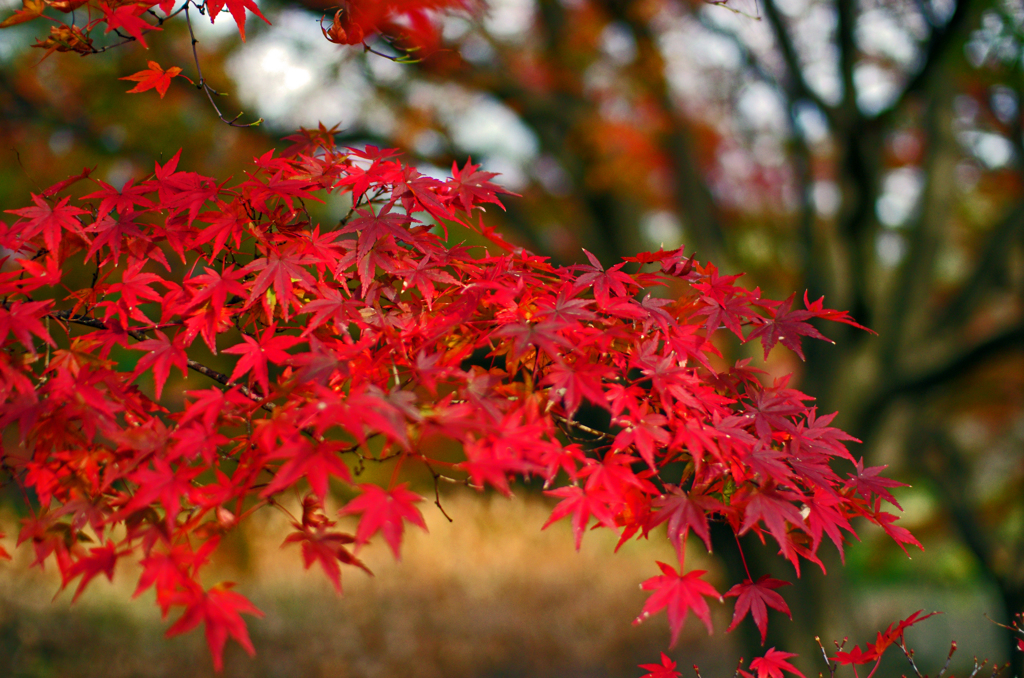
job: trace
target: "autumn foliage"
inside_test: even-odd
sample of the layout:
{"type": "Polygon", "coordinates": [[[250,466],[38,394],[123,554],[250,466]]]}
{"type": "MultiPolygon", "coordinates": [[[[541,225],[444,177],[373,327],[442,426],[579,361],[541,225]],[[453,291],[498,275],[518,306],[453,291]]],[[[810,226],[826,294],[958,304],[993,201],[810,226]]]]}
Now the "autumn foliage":
{"type": "MultiPolygon", "coordinates": [[[[358,549],[380,537],[398,559],[407,526],[426,528],[419,507],[425,500],[403,481],[403,471],[424,470],[435,480],[511,494],[516,480],[538,480],[556,502],[549,521],[571,520],[577,548],[588,528],[604,527],[630,538],[668,538],[679,557],[641,585],[650,595],[636,622],[666,610],[673,644],[691,612],[712,631],[708,600],[736,599],[731,630],[749,616],[765,638],[769,608],[788,615],[780,580],[754,573],[721,593],[684,559],[690,532],[710,551],[712,522],[771,541],[799,573],[826,540],[841,553],[858,517],[879,527],[901,545],[921,546],[885,506],[898,506],[889,481],[846,449],[851,439],[784,378],[769,380],[746,359],[727,363],[718,348],[728,342],[760,342],[765,357],[778,343],[801,355],[801,338],[825,339],[811,321],[857,322],[806,297],[771,300],[682,250],[641,253],[608,268],[587,252],[588,264],[561,266],[510,245],[483,223],[482,209],[508,200],[491,173],[468,161],[443,180],[423,175],[386,148],[338,148],[328,128],[294,134],[290,149],[257,157],[244,178],[200,176],[178,154],[120,188],[81,174],[33,195],[0,224],[0,384],[3,470],[21,487],[32,512],[18,530],[18,545],[31,545],[38,566],[53,562],[76,595],[127,558],[142,566],[136,594],[153,589],[172,636],[203,624],[216,667],[229,636],[253,653],[243,616],[262,613],[229,583],[204,583],[203,573],[222,537],[259,509],[281,509],[297,493],[305,498],[287,539],[306,568],[318,565],[340,593],[345,567],[363,568],[358,549]],[[306,205],[326,200],[348,206],[326,223],[313,223],[306,205]],[[369,463],[391,464],[388,484],[356,483],[359,471],[369,463]],[[167,385],[175,373],[190,375],[184,396],[167,385]],[[448,231],[470,232],[487,246],[466,245],[448,231]],[[338,527],[338,516],[357,517],[354,535],[338,527]],[[355,498],[338,507],[341,485],[355,498]]],[[[172,2],[108,4],[91,0],[74,6],[93,17],[73,44],[52,36],[39,45],[50,51],[83,51],[93,28],[121,31],[140,42],[175,10],[172,2]]],[[[356,45],[403,14],[402,26],[427,30],[430,4],[368,2],[339,10],[325,35],[334,42],[356,45]]],[[[131,92],[164,91],[181,69],[151,62],[131,92]]],[[[749,665],[759,678],[795,673],[786,653],[772,649],[749,665]]],[[[246,10],[263,17],[249,1],[199,4],[213,19],[225,8],[243,31],[246,10]]],[[[15,23],[66,6],[27,0],[15,23]]],[[[880,648],[839,654],[840,663],[868,662],[880,648]]],[[[667,657],[650,675],[675,675],[667,657]]],[[[913,617],[885,636],[893,643],[913,617]]]]}

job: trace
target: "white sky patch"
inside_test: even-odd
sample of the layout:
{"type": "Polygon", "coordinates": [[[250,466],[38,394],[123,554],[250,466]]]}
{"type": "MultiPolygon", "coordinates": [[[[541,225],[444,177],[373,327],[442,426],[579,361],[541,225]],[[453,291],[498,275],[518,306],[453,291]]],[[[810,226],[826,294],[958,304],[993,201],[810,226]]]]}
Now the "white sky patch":
{"type": "Polygon", "coordinates": [[[808,0],[778,0],[776,4],[780,12],[788,16],[793,17],[801,15],[806,11],[808,4],[808,0]]]}
{"type": "Polygon", "coordinates": [[[887,227],[893,228],[904,225],[911,217],[917,208],[924,185],[924,173],[920,168],[904,167],[888,172],[883,181],[883,192],[876,203],[876,213],[880,222],[887,227]]]}
{"type": "Polygon", "coordinates": [[[492,0],[488,5],[488,10],[484,20],[484,26],[491,35],[498,39],[519,42],[526,36],[532,24],[535,8],[534,0],[492,0]]]}
{"type": "Polygon", "coordinates": [[[881,264],[887,268],[891,268],[899,264],[902,260],[906,252],[906,243],[903,237],[898,233],[891,231],[883,231],[877,235],[875,244],[876,253],[881,264]]]}
{"type": "Polygon", "coordinates": [[[811,189],[811,198],[816,212],[822,216],[828,218],[835,216],[838,212],[841,205],[841,192],[838,185],[834,182],[830,181],[819,181],[814,183],[811,189]]]}
{"type": "MultiPolygon", "coordinates": [[[[794,22],[793,39],[801,56],[805,78],[809,85],[828,103],[838,103],[842,94],[842,88],[838,62],[839,56],[834,42],[838,16],[833,6],[825,3],[815,3],[807,8],[806,12],[794,22]]],[[[778,53],[772,52],[777,59],[778,53]]]]}
{"type": "Polygon", "coordinates": [[[637,57],[637,44],[634,36],[627,26],[620,22],[612,22],[607,25],[600,37],[601,50],[611,61],[619,65],[625,65],[630,63],[637,57]]]}
{"type": "Polygon", "coordinates": [[[497,156],[496,157],[488,158],[484,164],[487,171],[498,173],[491,181],[513,192],[519,192],[527,186],[528,180],[523,168],[520,164],[511,162],[508,158],[497,156]]]}
{"type": "Polygon", "coordinates": [[[871,63],[861,63],[856,66],[854,72],[854,83],[857,90],[857,104],[865,113],[872,114],[878,113],[893,102],[898,92],[898,86],[891,72],[871,63]]]}
{"type": "MultiPolygon", "coordinates": [[[[208,13],[205,17],[196,11],[190,11],[191,23],[197,39],[201,45],[210,43],[217,44],[234,36],[238,39],[239,33],[238,28],[231,13],[224,8],[211,23],[208,13]]],[[[257,22],[265,28],[270,28],[262,19],[248,11],[245,25],[247,30],[247,38],[253,38],[252,23],[257,22]]],[[[263,3],[256,2],[257,6],[263,3]]],[[[260,7],[261,12],[265,9],[260,7]]]]}
{"type": "Polygon", "coordinates": [[[491,156],[502,156],[518,164],[531,160],[538,154],[538,142],[532,131],[524,125],[513,111],[496,100],[489,97],[480,96],[453,119],[449,120],[450,129],[454,140],[458,145],[472,153],[491,156]]]}
{"type": "Polygon", "coordinates": [[[823,113],[815,106],[810,104],[797,104],[795,113],[796,123],[804,136],[810,143],[820,143],[825,141],[828,137],[829,128],[827,119],[823,113]]]}
{"type": "Polygon", "coordinates": [[[640,223],[641,231],[645,239],[650,245],[667,249],[675,249],[682,245],[684,232],[682,224],[675,213],[667,211],[658,211],[645,214],[640,223]]]}
{"type": "Polygon", "coordinates": [[[753,82],[747,86],[739,93],[736,105],[738,114],[742,117],[750,128],[782,134],[788,130],[788,117],[782,100],[778,92],[768,84],[761,82],[753,82]]]}
{"type": "Polygon", "coordinates": [[[247,106],[255,109],[255,113],[280,127],[316,126],[321,121],[330,126],[334,124],[350,125],[364,113],[370,88],[359,68],[334,45],[324,40],[318,23],[319,17],[301,10],[286,10],[275,16],[273,27],[259,34],[237,49],[228,61],[227,70],[237,83],[239,95],[247,106]]]}
{"type": "Polygon", "coordinates": [[[878,56],[886,56],[898,62],[903,66],[910,66],[917,56],[917,50],[914,43],[904,29],[896,23],[896,19],[889,10],[879,8],[866,11],[861,15],[857,25],[856,36],[858,44],[866,53],[878,56]]]}
{"type": "Polygon", "coordinates": [[[960,132],[957,136],[963,146],[989,169],[997,169],[1006,165],[1013,159],[1014,151],[1011,142],[999,135],[991,133],[971,130],[960,132]]]}

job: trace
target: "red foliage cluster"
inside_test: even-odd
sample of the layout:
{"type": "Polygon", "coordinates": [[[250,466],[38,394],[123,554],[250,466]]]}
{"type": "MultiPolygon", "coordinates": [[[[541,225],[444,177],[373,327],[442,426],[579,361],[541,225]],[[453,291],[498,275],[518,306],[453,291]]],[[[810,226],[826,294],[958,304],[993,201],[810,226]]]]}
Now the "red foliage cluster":
{"type": "MultiPolygon", "coordinates": [[[[820,565],[817,550],[826,535],[840,552],[857,516],[879,526],[900,544],[921,545],[881,505],[896,503],[887,480],[847,452],[845,435],[782,378],[767,386],[746,358],[729,366],[715,344],[726,335],[761,343],[766,356],[778,342],[802,356],[800,337],[825,338],[810,320],[855,321],[816,302],[772,301],[678,250],[640,254],[608,268],[588,253],[589,264],[560,266],[508,244],[482,223],[477,210],[500,201],[493,175],[468,162],[444,181],[423,175],[386,149],[339,149],[324,126],[291,136],[291,149],[258,157],[244,180],[233,182],[179,169],[180,152],[145,178],[75,196],[67,194],[89,171],[52,186],[0,226],[0,466],[24,492],[30,511],[17,540],[32,545],[37,566],[54,559],[65,587],[78,580],[75,598],[101,573],[111,579],[119,559],[135,559],[142,567],[137,592],[153,589],[163,615],[180,610],[169,636],[203,624],[217,668],[228,636],[254,652],[241,614],[262,614],[227,582],[204,586],[201,575],[223,536],[255,511],[297,491],[307,493],[286,543],[299,544],[306,568],[318,563],[339,592],[342,564],[364,568],[354,552],[380,533],[398,559],[406,522],[425,529],[418,496],[402,480],[401,470],[419,466],[433,477],[508,494],[515,479],[541,479],[548,494],[559,499],[548,522],[570,518],[577,547],[588,527],[618,530],[621,544],[664,525],[680,562],[641,584],[651,594],[637,621],[666,609],[674,643],[691,610],[711,630],[707,598],[723,597],[683,560],[690,531],[711,550],[711,522],[773,540],[798,573],[802,559],[820,565]],[[306,205],[327,199],[352,206],[332,224],[314,224],[306,205]],[[368,461],[394,465],[388,486],[353,482],[368,461]],[[329,504],[355,494],[337,513],[360,516],[354,535],[345,532],[327,514],[329,504]],[[174,369],[210,382],[183,395],[166,387],[174,369]],[[473,229],[487,247],[451,243],[446,228],[473,229]]],[[[173,3],[28,0],[2,27],[77,8],[89,17],[85,25],[56,24],[39,48],[97,54],[88,33],[101,25],[132,43],[191,5],[215,18],[226,7],[243,35],[246,10],[263,16],[250,0],[173,3]]],[[[432,40],[431,12],[457,6],[449,0],[367,1],[346,3],[324,34],[332,42],[356,45],[377,32],[406,54],[432,40]]],[[[749,614],[765,638],[769,607],[788,614],[779,579],[750,576],[724,593],[737,599],[731,629],[749,614]]],[[[163,95],[181,68],[150,67],[126,78],[163,95]]],[[[791,655],[773,649],[750,665],[760,678],[781,678],[791,655]]],[[[651,675],[675,675],[674,664],[664,658],[651,675]]]]}
{"type": "MultiPolygon", "coordinates": [[[[736,532],[770,536],[793,566],[812,561],[825,535],[841,550],[854,516],[876,523],[900,543],[918,544],[881,506],[893,484],[851,456],[842,443],[850,439],[782,379],[766,387],[745,359],[723,370],[714,338],[721,333],[799,348],[799,335],[821,336],[808,319],[853,320],[805,299],[805,311],[767,299],[678,251],[645,253],[606,269],[592,256],[586,265],[558,266],[507,244],[470,215],[502,193],[490,174],[469,163],[444,181],[422,175],[387,150],[336,149],[325,132],[297,134],[295,153],[255,157],[253,172],[236,184],[180,169],[177,155],[145,178],[118,189],[96,180],[99,189],[78,198],[62,195],[81,175],[47,190],[0,228],[0,243],[7,251],[0,283],[0,425],[7,434],[2,463],[38,507],[22,527],[18,542],[31,542],[40,566],[52,555],[67,585],[80,576],[79,591],[126,556],[142,563],[139,591],[154,587],[161,610],[184,610],[171,634],[205,623],[216,664],[227,635],[252,649],[239,613],[257,611],[226,584],[204,587],[199,576],[226,530],[289,490],[308,486],[310,493],[288,541],[300,543],[306,567],[317,561],[340,591],[340,564],[363,566],[350,551],[381,532],[397,558],[405,522],[425,526],[408,487],[364,485],[340,513],[361,516],[355,536],[343,533],[323,513],[331,482],[352,483],[352,464],[393,459],[396,479],[401,466],[422,465],[432,474],[509,494],[511,479],[538,477],[560,501],[550,519],[571,518],[577,545],[591,523],[620,531],[623,542],[665,523],[681,563],[689,530],[710,547],[709,521],[724,521],[736,532]],[[189,391],[183,409],[169,409],[166,383],[173,369],[205,375],[211,385],[189,391]],[[305,204],[345,194],[353,207],[333,225],[311,224],[305,204]],[[475,228],[494,244],[486,249],[446,243],[444,223],[475,228]],[[195,358],[206,352],[234,357],[227,375],[195,358]],[[576,421],[584,405],[610,422],[603,432],[576,421]],[[641,291],[666,283],[686,292],[669,300],[641,291]],[[457,441],[465,456],[454,460],[436,440],[457,441]],[[76,288],[69,270],[93,270],[76,288]],[[837,458],[852,464],[845,476],[833,469],[837,458]],[[151,372],[153,391],[135,382],[151,372]]],[[[674,641],[689,610],[710,626],[705,596],[721,597],[700,575],[661,564],[663,574],[643,583],[652,593],[641,617],[667,609],[674,641]]],[[[788,613],[773,578],[741,583],[727,593],[738,598],[733,626],[749,612],[764,634],[768,606],[788,613]]]]}
{"type": "Polygon", "coordinates": [[[464,0],[344,0],[335,12],[330,28],[322,28],[325,37],[331,42],[341,45],[352,45],[363,44],[375,34],[381,35],[398,46],[412,52],[431,52],[436,49],[440,35],[432,14],[438,12],[469,8],[469,3],[464,0]]]}

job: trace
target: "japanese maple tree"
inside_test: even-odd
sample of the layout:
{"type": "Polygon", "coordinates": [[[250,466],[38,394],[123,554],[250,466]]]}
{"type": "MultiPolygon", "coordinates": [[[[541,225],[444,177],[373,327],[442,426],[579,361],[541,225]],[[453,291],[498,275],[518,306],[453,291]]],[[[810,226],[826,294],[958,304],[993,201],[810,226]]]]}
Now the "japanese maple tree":
{"type": "MultiPolygon", "coordinates": [[[[189,170],[180,152],[118,188],[90,178],[88,170],[31,196],[0,225],[0,417],[2,468],[23,491],[31,512],[18,531],[18,544],[31,544],[38,566],[52,561],[77,597],[98,575],[113,578],[118,561],[129,558],[141,565],[138,593],[153,588],[163,616],[176,615],[169,636],[203,625],[216,667],[229,636],[253,654],[244,616],[263,614],[230,583],[203,580],[223,535],[260,509],[288,510],[284,496],[305,495],[285,544],[298,544],[305,568],[317,564],[340,593],[344,566],[365,568],[355,552],[379,535],[398,559],[407,524],[425,529],[420,497],[404,480],[403,471],[425,469],[432,478],[510,494],[516,479],[539,479],[556,502],[549,522],[569,518],[578,548],[587,529],[602,527],[619,532],[620,542],[659,535],[672,543],[679,559],[640,585],[651,593],[636,622],[666,610],[673,645],[690,611],[712,632],[708,599],[736,598],[731,631],[749,615],[764,638],[770,608],[788,615],[781,581],[756,572],[721,593],[684,563],[690,532],[710,551],[710,523],[771,540],[799,574],[802,561],[816,564],[824,535],[840,552],[856,517],[879,526],[902,546],[921,546],[882,504],[897,505],[889,481],[846,449],[851,440],[784,378],[768,380],[745,359],[728,363],[718,348],[724,340],[761,341],[765,356],[778,344],[801,355],[801,338],[825,339],[812,319],[858,325],[849,315],[807,298],[772,301],[682,249],[638,254],[608,268],[587,252],[588,264],[561,266],[509,244],[483,223],[483,207],[511,199],[489,173],[467,160],[443,180],[422,174],[387,148],[340,148],[324,126],[292,135],[290,148],[257,156],[244,177],[209,177],[189,170]],[[358,471],[370,462],[393,468],[388,484],[357,483],[358,471]],[[328,199],[347,208],[316,224],[306,205],[328,199]],[[168,388],[172,374],[203,375],[181,399],[168,388]],[[337,526],[338,516],[359,516],[354,535],[337,526]],[[347,485],[355,498],[341,506],[331,486],[347,485]],[[584,409],[607,424],[595,427],[579,421],[584,409]],[[457,443],[459,458],[442,451],[441,440],[457,443]],[[487,246],[460,243],[467,231],[487,246]]],[[[99,53],[115,43],[146,43],[168,18],[197,11],[215,20],[226,8],[243,38],[247,12],[264,18],[253,2],[26,2],[3,26],[46,17],[51,35],[37,45],[49,52],[99,53]],[[100,32],[115,32],[121,42],[96,45],[100,32]]],[[[323,34],[334,43],[362,44],[379,34],[399,61],[431,47],[437,35],[432,13],[455,7],[453,2],[354,2],[338,10],[323,34]]],[[[150,62],[147,70],[125,76],[143,96],[164,95],[183,68],[150,62]]],[[[773,648],[749,665],[759,678],[781,678],[792,655],[773,648]]],[[[668,657],[644,668],[656,675],[675,674],[668,657]]],[[[879,646],[865,654],[839,653],[840,663],[878,656],[879,646]]],[[[912,617],[885,637],[899,638],[912,617]]]]}

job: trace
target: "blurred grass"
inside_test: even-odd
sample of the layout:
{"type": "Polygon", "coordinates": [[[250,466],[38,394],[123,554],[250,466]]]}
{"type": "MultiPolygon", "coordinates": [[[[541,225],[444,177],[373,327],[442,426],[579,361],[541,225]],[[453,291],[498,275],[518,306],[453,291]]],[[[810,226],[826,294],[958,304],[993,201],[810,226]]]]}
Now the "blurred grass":
{"type": "MultiPolygon", "coordinates": [[[[283,513],[263,509],[225,542],[204,581],[207,586],[229,579],[267,615],[264,619],[245,617],[258,654],[253,659],[231,641],[226,649],[224,678],[332,677],[495,678],[516,676],[597,678],[641,675],[636,664],[654,662],[670,642],[667,621],[662,613],[639,627],[630,625],[647,596],[638,583],[658,573],[654,560],[675,563],[675,553],[659,531],[648,541],[630,542],[614,555],[616,536],[606,529],[589,532],[576,554],[568,520],[541,531],[551,503],[526,491],[514,500],[462,491],[442,496],[442,503],[455,522],[449,523],[433,505],[421,504],[431,534],[410,528],[403,543],[402,562],[395,562],[385,544],[374,542],[359,554],[376,576],[349,567],[343,570],[344,595],[339,598],[317,566],[304,572],[298,547],[280,548],[289,524],[283,513]]],[[[0,563],[0,678],[147,678],[215,675],[201,630],[167,640],[162,634],[175,617],[162,622],[151,591],[131,601],[138,578],[138,566],[121,561],[112,584],[99,577],[73,606],[69,590],[55,597],[60,581],[51,562],[45,572],[29,568],[31,549],[18,549],[13,563],[0,563]]],[[[834,594],[852,600],[857,618],[833,619],[821,638],[831,648],[830,630],[863,646],[879,630],[921,608],[946,612],[907,632],[922,670],[934,674],[943,662],[952,639],[961,647],[953,668],[957,676],[969,672],[971,654],[999,659],[998,630],[977,612],[994,606],[995,594],[976,587],[937,587],[907,580],[881,588],[866,581],[834,594]]],[[[698,620],[688,618],[679,645],[668,653],[683,669],[697,663],[706,678],[732,677],[740,651],[734,635],[724,634],[733,608],[730,599],[725,606],[710,601],[716,633],[709,638],[698,620]]],[[[710,569],[707,578],[722,592],[728,588],[712,558],[695,550],[687,554],[686,569],[710,569]]],[[[899,676],[909,671],[905,658],[893,648],[876,676],[899,676]]],[[[863,542],[848,548],[853,570],[866,568],[862,560],[878,548],[863,542]]],[[[339,529],[354,530],[354,519],[342,519],[339,529]]],[[[771,613],[770,624],[787,624],[782,615],[771,613]]],[[[801,658],[822,671],[820,658],[801,658]]],[[[14,526],[14,516],[4,516],[0,524],[14,526]]]]}
{"type": "MultiPolygon", "coordinates": [[[[586,535],[581,552],[575,553],[567,521],[539,531],[550,510],[539,498],[507,499],[465,492],[443,498],[451,524],[431,505],[422,506],[431,534],[413,528],[405,537],[401,563],[395,563],[385,545],[373,543],[360,554],[376,576],[348,567],[343,572],[344,595],[339,598],[319,570],[303,571],[298,547],[280,548],[287,526],[287,518],[268,510],[256,514],[240,539],[233,540],[204,583],[229,580],[267,614],[264,619],[246,618],[258,654],[253,660],[231,641],[225,654],[224,677],[347,676],[372,677],[637,676],[637,663],[655,661],[670,639],[664,615],[635,627],[630,624],[647,598],[637,584],[658,572],[653,560],[675,561],[671,547],[661,539],[630,544],[614,556],[615,535],[603,529],[586,535]]],[[[168,640],[151,592],[131,602],[139,571],[120,562],[112,585],[98,578],[72,607],[68,591],[51,601],[60,584],[51,562],[46,572],[28,569],[30,550],[19,549],[14,563],[0,565],[0,676],[13,678],[215,676],[201,631],[168,640]]],[[[736,653],[722,632],[729,622],[726,607],[714,605],[717,634],[709,639],[698,621],[690,619],[674,655],[685,666],[696,662],[711,675],[732,675],[736,653]]],[[[693,554],[686,567],[708,567],[693,554]]]]}

